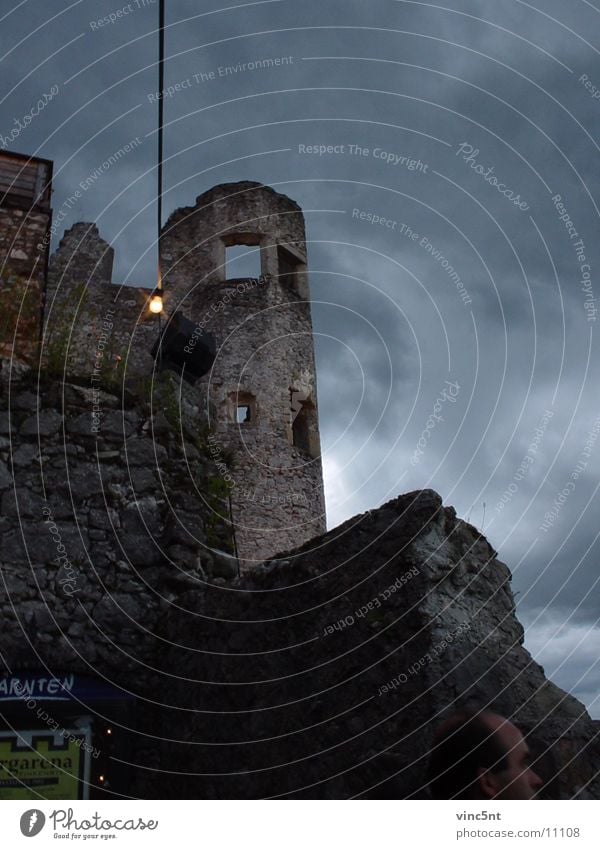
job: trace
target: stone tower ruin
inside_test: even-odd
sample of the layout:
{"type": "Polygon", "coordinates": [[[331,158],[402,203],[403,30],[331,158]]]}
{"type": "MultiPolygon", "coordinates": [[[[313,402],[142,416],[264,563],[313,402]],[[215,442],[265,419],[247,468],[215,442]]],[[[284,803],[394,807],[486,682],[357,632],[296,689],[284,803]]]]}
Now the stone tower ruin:
{"type": "Polygon", "coordinates": [[[317,409],[315,367],[308,283],[304,220],[300,207],[288,197],[256,182],[243,182],[217,186],[199,197],[194,207],[176,210],[166,223],[160,244],[168,312],[181,311],[202,331],[209,331],[218,342],[214,367],[199,383],[211,429],[211,452],[217,460],[221,453],[234,458],[230,475],[233,518],[238,550],[246,564],[259,563],[276,552],[289,549],[325,531],[325,516],[317,409]],[[260,261],[255,278],[232,276],[226,252],[237,245],[255,249],[260,261]]]}
{"type": "MultiPolygon", "coordinates": [[[[163,328],[180,315],[190,322],[185,348],[192,354],[204,332],[213,335],[217,357],[211,370],[191,386],[182,379],[180,396],[198,416],[198,434],[208,432],[209,450],[230,489],[223,497],[223,515],[231,524],[234,549],[245,568],[313,539],[326,529],[317,409],[315,366],[308,283],[304,220],[300,207],[289,198],[255,181],[216,186],[198,197],[194,206],[175,210],[161,231],[160,250],[164,290],[163,328]],[[238,245],[255,252],[260,264],[252,278],[231,272],[226,254],[238,245]]],[[[30,326],[21,319],[10,354],[17,357],[39,344],[42,310],[45,320],[41,360],[58,375],[86,378],[96,394],[106,384],[151,382],[158,369],[151,352],[159,336],[158,318],[148,310],[152,290],[137,286],[115,286],[112,277],[114,252],[93,223],[78,222],[65,232],[45,274],[44,262],[35,258],[37,273],[30,326]]],[[[48,174],[51,163],[37,163],[46,167],[42,210],[22,211],[9,205],[1,211],[7,216],[5,253],[19,263],[33,262],[32,250],[17,233],[31,232],[38,247],[47,247],[50,215],[48,174]],[[31,220],[28,231],[22,227],[24,215],[31,220]]],[[[93,431],[102,436],[102,410],[93,408],[93,431]]]]}

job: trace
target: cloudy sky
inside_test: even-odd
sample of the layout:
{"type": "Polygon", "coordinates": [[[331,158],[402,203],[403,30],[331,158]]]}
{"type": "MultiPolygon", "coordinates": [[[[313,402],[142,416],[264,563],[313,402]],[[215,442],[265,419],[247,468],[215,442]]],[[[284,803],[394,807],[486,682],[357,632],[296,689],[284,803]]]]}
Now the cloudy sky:
{"type": "MultiPolygon", "coordinates": [[[[390,0],[267,0],[223,6],[213,0],[170,0],[167,4],[165,128],[165,216],[216,183],[245,179],[264,181],[297,200],[306,215],[329,526],[411,489],[430,487],[485,533],[511,570],[528,647],[556,682],[574,693],[600,718],[599,541],[600,408],[596,314],[600,264],[598,167],[600,128],[600,11],[588,0],[451,0],[439,4],[390,0]]],[[[158,4],[149,0],[4,0],[0,9],[1,66],[0,145],[55,161],[54,212],[64,215],[64,228],[79,220],[95,221],[116,252],[115,281],[154,286],[157,39],[158,4]],[[136,138],[132,151],[99,175],[69,208],[64,203],[108,157],[136,138]],[[45,93],[47,104],[26,126],[23,119],[45,93]]]]}

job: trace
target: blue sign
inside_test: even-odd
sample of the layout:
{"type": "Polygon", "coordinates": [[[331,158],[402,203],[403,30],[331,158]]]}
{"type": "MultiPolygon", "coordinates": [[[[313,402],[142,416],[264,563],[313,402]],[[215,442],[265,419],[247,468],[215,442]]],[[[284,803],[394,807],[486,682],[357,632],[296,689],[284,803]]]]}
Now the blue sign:
{"type": "Polygon", "coordinates": [[[0,678],[0,702],[16,702],[31,699],[45,701],[80,701],[85,703],[99,701],[129,700],[135,697],[128,693],[100,680],[91,677],[72,674],[62,674],[54,676],[41,673],[24,672],[0,678]]]}

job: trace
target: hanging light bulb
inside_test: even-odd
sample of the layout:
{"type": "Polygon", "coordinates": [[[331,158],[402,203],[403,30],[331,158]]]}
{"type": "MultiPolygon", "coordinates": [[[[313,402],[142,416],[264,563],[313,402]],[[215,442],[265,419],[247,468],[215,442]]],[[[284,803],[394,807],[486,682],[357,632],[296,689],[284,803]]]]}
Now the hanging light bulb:
{"type": "Polygon", "coordinates": [[[157,285],[152,294],[150,299],[149,308],[152,313],[158,315],[159,317],[163,310],[163,299],[162,276],[160,266],[160,262],[159,260],[158,277],[157,285]]]}
{"type": "Polygon", "coordinates": [[[162,290],[156,289],[152,295],[150,300],[149,307],[150,311],[154,314],[160,315],[163,310],[163,305],[162,290]]]}

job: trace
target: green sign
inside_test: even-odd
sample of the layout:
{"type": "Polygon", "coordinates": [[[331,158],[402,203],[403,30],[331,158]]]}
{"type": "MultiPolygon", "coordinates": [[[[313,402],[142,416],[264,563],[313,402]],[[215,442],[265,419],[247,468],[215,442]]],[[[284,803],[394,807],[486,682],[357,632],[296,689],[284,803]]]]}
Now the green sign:
{"type": "Polygon", "coordinates": [[[87,753],[90,749],[89,734],[78,729],[70,730],[65,729],[60,737],[46,731],[36,731],[0,732],[0,800],[18,800],[49,799],[72,800],[88,798],[88,787],[86,781],[87,753]]]}

